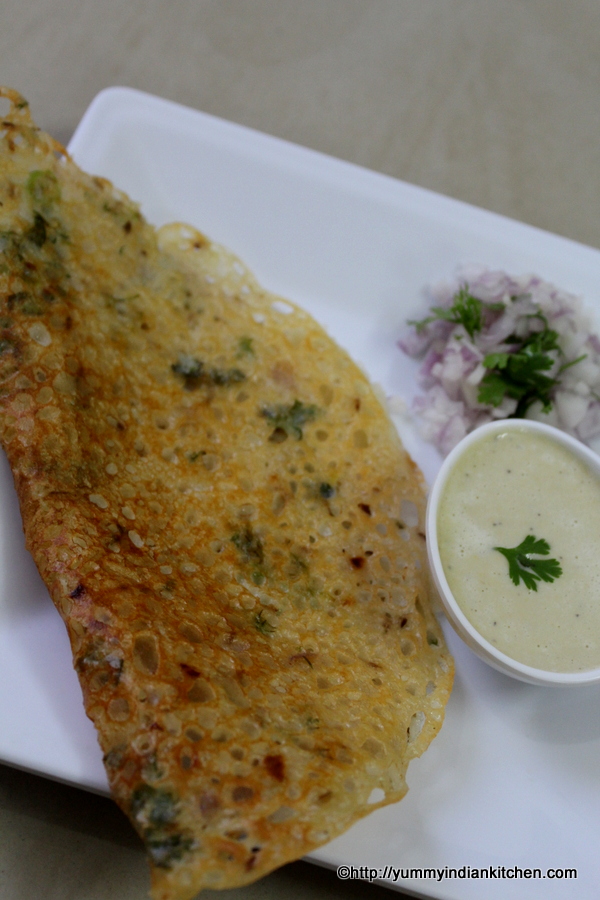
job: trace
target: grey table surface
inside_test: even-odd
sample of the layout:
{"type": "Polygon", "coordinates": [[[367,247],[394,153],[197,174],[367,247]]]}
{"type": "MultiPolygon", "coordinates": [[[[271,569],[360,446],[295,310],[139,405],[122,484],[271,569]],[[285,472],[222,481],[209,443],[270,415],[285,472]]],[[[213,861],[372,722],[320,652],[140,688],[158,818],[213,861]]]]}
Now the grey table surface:
{"type": "MultiPolygon", "coordinates": [[[[600,5],[593,0],[383,0],[113,0],[1,0],[0,82],[16,88],[28,98],[38,123],[66,144],[90,101],[103,88],[117,84],[135,87],[512,217],[596,247],[600,246],[600,52],[600,5]]],[[[0,765],[0,900],[143,900],[150,882],[141,845],[122,815],[109,800],[0,765]]],[[[299,861],[247,888],[219,894],[232,900],[290,897],[315,900],[361,897],[374,900],[392,895],[384,888],[357,882],[340,882],[332,873],[299,861]]]]}

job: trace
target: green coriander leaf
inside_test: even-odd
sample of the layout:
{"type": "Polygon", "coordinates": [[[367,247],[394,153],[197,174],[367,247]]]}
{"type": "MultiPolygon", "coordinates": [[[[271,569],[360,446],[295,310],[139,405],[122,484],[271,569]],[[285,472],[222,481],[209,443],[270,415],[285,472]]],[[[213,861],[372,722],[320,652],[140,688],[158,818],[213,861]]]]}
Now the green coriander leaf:
{"type": "Polygon", "coordinates": [[[500,405],[506,393],[507,383],[501,374],[492,371],[487,373],[481,381],[478,396],[478,402],[495,407],[500,405]]]}
{"type": "Polygon", "coordinates": [[[481,331],[483,324],[483,305],[482,301],[476,298],[469,293],[466,284],[454,296],[454,303],[450,310],[453,315],[452,321],[463,326],[472,340],[475,333],[481,331]]]}
{"type": "Polygon", "coordinates": [[[562,574],[562,568],[557,560],[553,559],[547,560],[535,560],[535,571],[540,580],[550,583],[552,582],[562,574]]]}
{"type": "Polygon", "coordinates": [[[523,417],[531,404],[537,400],[541,402],[544,411],[549,411],[552,404],[551,392],[558,383],[558,379],[544,374],[555,365],[556,359],[549,353],[560,352],[557,332],[546,327],[541,331],[536,332],[521,340],[515,334],[508,337],[505,342],[516,344],[515,349],[509,353],[491,353],[484,358],[483,364],[489,370],[481,381],[478,397],[479,402],[498,407],[506,396],[518,401],[513,417],[523,417]]]}
{"type": "Polygon", "coordinates": [[[204,368],[204,364],[199,360],[192,357],[187,354],[180,354],[178,362],[171,365],[172,371],[183,378],[186,385],[194,386],[201,378],[204,368]]]}
{"type": "Polygon", "coordinates": [[[537,539],[532,535],[528,535],[516,549],[523,553],[529,554],[533,553],[541,555],[548,555],[550,551],[550,545],[543,539],[537,539]]]}
{"type": "Polygon", "coordinates": [[[307,405],[296,399],[292,405],[279,405],[263,408],[259,413],[275,427],[270,439],[275,443],[280,443],[290,435],[294,436],[298,441],[303,438],[302,426],[314,419],[320,410],[314,405],[307,405]]]}
{"type": "Polygon", "coordinates": [[[232,535],[231,540],[239,551],[246,562],[252,561],[261,565],[264,561],[264,547],[261,539],[255,534],[250,526],[246,526],[243,531],[236,532],[232,535]]]}
{"type": "Polygon", "coordinates": [[[521,580],[529,590],[537,591],[537,581],[543,581],[550,583],[562,575],[562,568],[556,559],[537,559],[532,555],[547,556],[550,551],[550,545],[543,539],[539,539],[532,535],[527,535],[523,541],[516,547],[512,548],[496,547],[492,548],[505,556],[509,565],[509,576],[517,587],[521,580]]]}
{"type": "Polygon", "coordinates": [[[412,320],[407,323],[413,325],[419,333],[429,324],[436,320],[443,320],[458,325],[462,325],[471,339],[483,329],[483,315],[485,310],[501,311],[505,308],[503,303],[485,303],[469,293],[468,287],[465,283],[454,296],[452,306],[448,308],[440,307],[431,307],[432,314],[424,319],[419,321],[412,320]]]}
{"type": "Polygon", "coordinates": [[[489,369],[496,369],[494,368],[502,369],[506,368],[510,355],[509,353],[495,352],[497,353],[491,353],[484,357],[483,366],[489,369]]]}
{"type": "Polygon", "coordinates": [[[131,812],[134,818],[139,821],[147,821],[155,826],[169,824],[176,820],[179,804],[174,794],[167,790],[155,788],[143,782],[133,792],[131,800],[131,812]]]}
{"type": "Polygon", "coordinates": [[[253,345],[253,338],[246,336],[244,336],[239,339],[238,344],[238,350],[237,357],[240,358],[245,355],[249,355],[254,356],[255,352],[253,345]]]}
{"type": "Polygon", "coordinates": [[[221,369],[215,367],[207,369],[202,361],[185,354],[180,354],[178,362],[171,365],[171,370],[183,379],[184,389],[189,390],[195,390],[203,386],[227,387],[241,382],[246,379],[246,374],[237,368],[221,369]]]}
{"type": "Polygon", "coordinates": [[[434,321],[440,317],[433,315],[420,320],[407,320],[407,324],[416,328],[417,333],[421,333],[425,329],[427,325],[434,321]]]}
{"type": "Polygon", "coordinates": [[[59,200],[61,195],[59,183],[55,174],[49,170],[34,170],[30,174],[26,183],[26,188],[33,204],[43,207],[48,207],[59,200]]]}
{"type": "MultiPolygon", "coordinates": [[[[558,340],[559,336],[557,332],[547,327],[530,335],[522,344],[522,350],[528,350],[533,353],[546,353],[554,350],[560,351],[558,340]]],[[[546,321],[544,317],[540,316],[545,323],[546,321]]]]}
{"type": "Polygon", "coordinates": [[[174,862],[178,861],[194,847],[193,835],[175,831],[168,834],[159,830],[148,829],[144,838],[150,855],[155,865],[160,868],[170,869],[174,862]]]}
{"type": "Polygon", "coordinates": [[[246,380],[246,374],[237,368],[224,369],[212,368],[207,372],[207,383],[217,386],[228,386],[239,383],[246,380]]]}

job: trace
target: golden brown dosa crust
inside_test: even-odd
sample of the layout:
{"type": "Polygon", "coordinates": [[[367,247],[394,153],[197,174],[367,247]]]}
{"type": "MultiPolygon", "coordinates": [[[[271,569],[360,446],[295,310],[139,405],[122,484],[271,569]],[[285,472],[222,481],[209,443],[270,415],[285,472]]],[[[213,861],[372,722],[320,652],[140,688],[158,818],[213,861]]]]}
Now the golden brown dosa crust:
{"type": "Polygon", "coordinates": [[[28,545],[67,626],[88,713],[98,730],[111,790],[149,847],[155,900],[189,900],[201,887],[230,887],[248,882],[328,841],[375,807],[403,797],[407,762],[424,750],[441,726],[453,668],[429,604],[424,550],[422,481],[365,377],[309,316],[263,291],[239,260],[186,225],[153,230],[133,203],[106,181],[83,174],[54,141],[36,129],[20,95],[3,89],[13,106],[2,127],[0,215],[0,437],[14,472],[28,545]],[[383,789],[383,799],[368,803],[374,788],[383,789]]]}

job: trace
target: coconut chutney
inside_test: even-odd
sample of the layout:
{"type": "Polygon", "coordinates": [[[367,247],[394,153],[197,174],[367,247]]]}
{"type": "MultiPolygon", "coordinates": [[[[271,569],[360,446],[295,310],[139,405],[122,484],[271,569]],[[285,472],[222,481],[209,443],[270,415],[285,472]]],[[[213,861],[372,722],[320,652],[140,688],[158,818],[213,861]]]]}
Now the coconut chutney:
{"type": "Polygon", "coordinates": [[[487,435],[467,448],[448,477],[441,497],[437,522],[439,550],[444,572],[457,604],[478,632],[497,649],[517,661],[542,670],[558,672],[581,672],[600,666],[600,480],[585,462],[563,445],[544,434],[513,428],[487,435]],[[530,534],[549,543],[549,556],[559,562],[563,574],[551,582],[537,581],[537,590],[528,589],[521,580],[517,586],[510,578],[507,558],[495,548],[515,548],[530,534]]]}

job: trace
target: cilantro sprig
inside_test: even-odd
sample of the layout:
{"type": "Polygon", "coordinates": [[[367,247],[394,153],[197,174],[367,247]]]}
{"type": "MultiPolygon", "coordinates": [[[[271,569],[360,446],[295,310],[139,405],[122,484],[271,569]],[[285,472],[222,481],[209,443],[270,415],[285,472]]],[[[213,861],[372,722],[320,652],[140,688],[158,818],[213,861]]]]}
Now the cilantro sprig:
{"type": "Polygon", "coordinates": [[[559,356],[562,352],[558,342],[559,336],[557,332],[549,328],[544,316],[536,315],[543,321],[543,328],[521,339],[514,335],[509,336],[505,343],[511,346],[510,351],[492,353],[484,357],[483,364],[488,370],[481,381],[478,397],[478,402],[497,407],[507,397],[517,400],[517,405],[512,417],[523,418],[532,403],[539,400],[545,413],[549,412],[552,406],[552,392],[560,383],[559,375],[566,369],[585,358],[585,354],[560,367],[554,376],[547,374],[555,365],[559,356]]]}
{"type": "MultiPolygon", "coordinates": [[[[524,418],[533,403],[539,402],[545,414],[552,409],[556,389],[560,386],[562,372],[586,358],[586,354],[559,365],[564,354],[560,345],[558,332],[549,327],[547,320],[539,308],[522,318],[532,321],[523,335],[511,334],[503,340],[498,351],[489,353],[483,357],[482,364],[486,371],[480,382],[477,399],[480,404],[497,409],[505,399],[515,400],[517,405],[509,418],[524,418]]],[[[432,322],[440,320],[462,327],[474,345],[478,347],[477,335],[490,325],[490,313],[501,313],[507,308],[503,302],[485,302],[474,296],[465,282],[456,292],[449,307],[431,307],[431,314],[422,320],[408,321],[420,334],[432,322]]],[[[509,297],[512,302],[531,296],[523,294],[509,297]]],[[[453,336],[459,340],[464,337],[460,331],[453,336]]]]}
{"type": "Polygon", "coordinates": [[[537,538],[533,535],[527,535],[519,545],[513,548],[496,547],[492,548],[501,553],[508,561],[510,578],[517,587],[522,580],[527,589],[537,591],[537,582],[542,581],[550,583],[562,575],[562,568],[557,560],[553,558],[547,559],[534,558],[534,554],[538,556],[547,556],[551,550],[547,540],[537,538]]]}
{"type": "Polygon", "coordinates": [[[501,311],[505,308],[503,303],[485,303],[471,294],[466,284],[461,286],[453,298],[453,304],[450,308],[440,307],[431,307],[432,315],[418,321],[412,320],[407,323],[416,327],[417,332],[421,332],[427,325],[436,320],[443,320],[458,325],[462,325],[472,341],[475,334],[482,330],[484,322],[484,313],[486,309],[492,311],[501,311]]]}
{"type": "Polygon", "coordinates": [[[298,441],[304,437],[302,427],[316,417],[319,411],[317,407],[311,404],[307,405],[296,399],[293,404],[265,407],[260,411],[260,415],[267,419],[275,428],[269,440],[279,443],[286,439],[288,435],[293,435],[298,441]]]}

